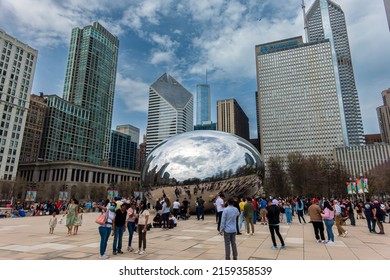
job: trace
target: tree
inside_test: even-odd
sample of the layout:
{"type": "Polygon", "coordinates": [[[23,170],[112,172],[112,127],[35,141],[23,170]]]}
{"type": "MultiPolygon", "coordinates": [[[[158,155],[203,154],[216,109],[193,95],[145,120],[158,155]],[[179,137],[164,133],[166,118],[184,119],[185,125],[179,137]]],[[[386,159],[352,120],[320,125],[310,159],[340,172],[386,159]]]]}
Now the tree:
{"type": "Polygon", "coordinates": [[[303,192],[303,187],[305,180],[305,160],[304,156],[300,153],[296,152],[292,153],[289,153],[287,157],[287,163],[288,165],[287,172],[289,179],[289,180],[292,185],[292,192],[293,194],[298,196],[302,196],[303,192]]]}
{"type": "Polygon", "coordinates": [[[283,196],[281,197],[289,196],[291,193],[290,189],[287,183],[287,174],[283,167],[283,161],[281,157],[277,156],[278,157],[270,157],[267,163],[268,167],[268,174],[266,177],[265,184],[264,188],[266,193],[275,196],[283,196]]]}

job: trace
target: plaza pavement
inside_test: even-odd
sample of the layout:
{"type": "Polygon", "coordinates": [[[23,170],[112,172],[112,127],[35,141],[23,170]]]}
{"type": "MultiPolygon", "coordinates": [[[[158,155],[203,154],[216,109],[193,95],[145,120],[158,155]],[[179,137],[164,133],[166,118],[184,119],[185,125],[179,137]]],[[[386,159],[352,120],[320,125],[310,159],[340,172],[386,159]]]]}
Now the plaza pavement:
{"type": "MultiPolygon", "coordinates": [[[[373,234],[368,232],[365,220],[358,220],[355,227],[348,225],[344,228],[350,232],[346,238],[338,237],[335,225],[334,228],[336,244],[332,245],[317,244],[314,236],[312,224],[300,225],[295,218],[291,225],[281,224],[280,228],[287,247],[286,250],[273,250],[268,227],[257,223],[255,227],[255,235],[237,235],[238,255],[239,260],[386,260],[390,259],[390,227],[388,223],[385,224],[385,235],[373,234]]],[[[53,235],[49,234],[48,223],[51,216],[0,219],[0,260],[73,260],[77,259],[90,260],[99,260],[99,246],[100,238],[95,220],[97,213],[83,213],[83,224],[79,229],[78,235],[68,236],[66,227],[62,224],[58,224],[53,235]]],[[[178,227],[170,230],[157,229],[153,228],[147,234],[147,247],[145,255],[137,255],[126,251],[128,235],[126,230],[123,240],[125,254],[112,256],[112,245],[113,237],[109,238],[107,250],[111,260],[137,259],[142,260],[224,260],[224,248],[223,237],[218,234],[214,215],[207,215],[204,221],[199,221],[193,216],[187,221],[179,220],[178,227]]],[[[139,237],[135,234],[133,238],[133,247],[137,247],[139,237]]],[[[306,216],[307,222],[310,217],[306,216]]]]}

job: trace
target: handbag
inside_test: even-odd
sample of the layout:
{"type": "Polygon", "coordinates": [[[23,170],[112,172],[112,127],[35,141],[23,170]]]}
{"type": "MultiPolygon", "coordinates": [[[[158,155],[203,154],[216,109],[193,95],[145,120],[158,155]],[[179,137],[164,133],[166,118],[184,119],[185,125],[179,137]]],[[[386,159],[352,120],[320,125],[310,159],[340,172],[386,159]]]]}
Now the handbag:
{"type": "Polygon", "coordinates": [[[105,225],[105,224],[107,220],[107,215],[105,213],[101,213],[96,219],[95,222],[100,225],[105,225]]]}

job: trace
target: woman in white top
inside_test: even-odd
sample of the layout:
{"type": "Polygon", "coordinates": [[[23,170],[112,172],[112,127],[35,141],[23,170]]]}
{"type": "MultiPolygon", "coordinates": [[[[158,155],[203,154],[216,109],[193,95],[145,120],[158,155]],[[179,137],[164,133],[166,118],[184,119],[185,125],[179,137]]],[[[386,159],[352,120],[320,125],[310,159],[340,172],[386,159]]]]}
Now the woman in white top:
{"type": "Polygon", "coordinates": [[[147,226],[149,218],[149,212],[146,208],[146,203],[143,201],[141,201],[140,206],[140,210],[138,216],[137,232],[139,237],[138,250],[133,253],[137,254],[141,255],[145,253],[146,247],[146,238],[147,226]]]}
{"type": "Polygon", "coordinates": [[[99,226],[99,233],[101,237],[100,248],[100,258],[105,259],[109,258],[109,257],[106,253],[106,249],[108,240],[111,232],[114,233],[113,229],[115,229],[115,211],[116,203],[114,202],[109,203],[108,199],[107,198],[105,205],[107,206],[96,206],[101,209],[102,209],[102,213],[108,216],[105,224],[99,226]]]}

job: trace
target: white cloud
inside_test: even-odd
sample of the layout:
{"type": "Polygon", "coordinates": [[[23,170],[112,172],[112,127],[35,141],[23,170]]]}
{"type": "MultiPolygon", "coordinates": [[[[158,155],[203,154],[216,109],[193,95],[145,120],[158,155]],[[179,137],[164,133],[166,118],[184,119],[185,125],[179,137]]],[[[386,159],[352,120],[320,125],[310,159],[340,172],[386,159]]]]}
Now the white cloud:
{"type": "Polygon", "coordinates": [[[140,112],[147,113],[148,107],[148,100],[149,96],[148,93],[149,89],[149,85],[141,81],[136,80],[126,77],[124,77],[121,73],[117,73],[116,82],[116,91],[118,96],[126,105],[128,112],[140,112]]]}
{"type": "Polygon", "coordinates": [[[172,62],[174,55],[171,51],[165,51],[167,52],[159,51],[152,51],[152,54],[150,59],[150,63],[153,64],[159,64],[165,62],[167,63],[172,62]]]}

